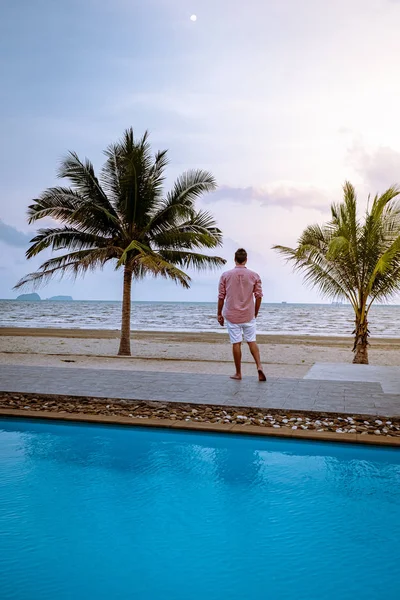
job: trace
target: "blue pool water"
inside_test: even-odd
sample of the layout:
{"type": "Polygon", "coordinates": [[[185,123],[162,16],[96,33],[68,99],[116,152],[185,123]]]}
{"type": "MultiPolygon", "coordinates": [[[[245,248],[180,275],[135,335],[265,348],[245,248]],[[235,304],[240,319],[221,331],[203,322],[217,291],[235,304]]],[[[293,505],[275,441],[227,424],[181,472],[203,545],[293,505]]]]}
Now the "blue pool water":
{"type": "Polygon", "coordinates": [[[128,600],[299,600],[394,599],[399,597],[400,551],[400,452],[392,449],[236,436],[9,420],[0,420],[0,600],[128,600]]]}

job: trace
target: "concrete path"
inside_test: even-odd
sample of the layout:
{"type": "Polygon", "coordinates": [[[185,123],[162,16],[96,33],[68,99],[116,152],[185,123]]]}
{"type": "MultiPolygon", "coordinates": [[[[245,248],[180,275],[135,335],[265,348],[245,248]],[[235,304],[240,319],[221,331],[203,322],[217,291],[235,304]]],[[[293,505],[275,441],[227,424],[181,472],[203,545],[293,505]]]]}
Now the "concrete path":
{"type": "Polygon", "coordinates": [[[379,383],[351,382],[342,381],[338,382],[309,379],[291,379],[271,378],[265,383],[258,382],[256,378],[244,378],[241,382],[230,380],[228,376],[198,374],[116,370],[107,370],[53,367],[37,367],[10,365],[0,365],[0,391],[50,394],[138,400],[149,400],[175,402],[270,408],[292,410],[308,410],[354,414],[356,413],[387,416],[400,416],[400,394],[384,394],[379,383]]]}
{"type": "Polygon", "coordinates": [[[342,363],[315,363],[304,377],[304,379],[315,380],[349,381],[379,383],[382,389],[385,394],[400,394],[400,367],[395,367],[368,365],[361,365],[342,363]]]}

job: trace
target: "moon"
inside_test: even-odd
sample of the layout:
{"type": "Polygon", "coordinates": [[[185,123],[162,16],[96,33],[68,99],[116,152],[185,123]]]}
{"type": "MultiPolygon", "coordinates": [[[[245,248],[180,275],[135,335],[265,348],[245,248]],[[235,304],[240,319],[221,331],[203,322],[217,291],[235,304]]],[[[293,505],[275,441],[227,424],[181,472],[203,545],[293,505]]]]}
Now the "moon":
{"type": "Polygon", "coordinates": [[[197,21],[197,15],[194,14],[190,16],[190,20],[193,22],[197,21]]]}

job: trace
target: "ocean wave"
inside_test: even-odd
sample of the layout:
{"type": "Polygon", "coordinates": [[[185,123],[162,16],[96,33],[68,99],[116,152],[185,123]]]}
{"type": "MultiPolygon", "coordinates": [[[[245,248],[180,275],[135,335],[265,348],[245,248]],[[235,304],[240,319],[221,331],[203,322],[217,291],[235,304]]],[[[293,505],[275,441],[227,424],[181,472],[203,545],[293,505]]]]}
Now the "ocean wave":
{"type": "MultiPolygon", "coordinates": [[[[0,301],[0,327],[26,327],[119,329],[121,316],[121,302],[112,302],[83,301],[48,303],[44,304],[13,301],[0,301]]],[[[273,304],[263,303],[257,320],[259,333],[295,335],[325,335],[336,336],[351,335],[354,328],[354,317],[351,307],[347,305],[313,304],[273,304]]],[[[144,331],[213,331],[224,332],[216,323],[216,303],[209,303],[135,302],[132,306],[132,329],[144,331]]],[[[399,337],[400,306],[377,305],[371,309],[369,322],[371,334],[378,337],[399,337]]]]}

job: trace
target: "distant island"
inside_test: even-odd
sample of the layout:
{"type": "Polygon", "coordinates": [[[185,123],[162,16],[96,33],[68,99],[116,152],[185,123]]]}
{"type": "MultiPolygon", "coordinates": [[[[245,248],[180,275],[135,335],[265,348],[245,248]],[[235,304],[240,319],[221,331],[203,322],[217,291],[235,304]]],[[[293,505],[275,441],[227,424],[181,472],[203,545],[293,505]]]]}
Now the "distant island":
{"type": "MultiPolygon", "coordinates": [[[[17,297],[16,300],[19,301],[35,302],[42,301],[41,297],[36,293],[26,293],[28,294],[23,294],[17,297]]],[[[55,296],[45,299],[45,301],[62,302],[69,302],[73,301],[73,300],[72,296],[60,295],[56,296],[55,296]]]]}
{"type": "Polygon", "coordinates": [[[34,302],[41,301],[41,300],[40,296],[36,293],[29,293],[25,294],[22,294],[17,297],[16,300],[21,301],[34,302]]]}

